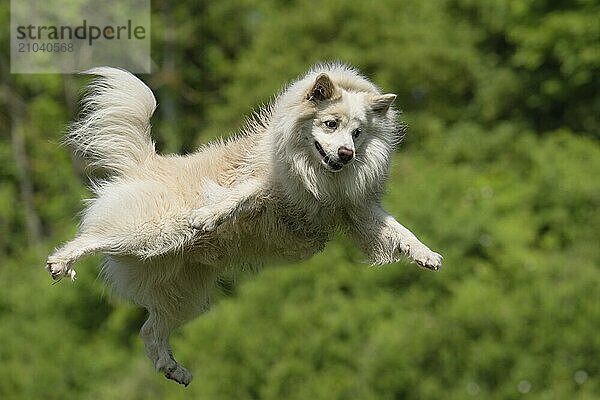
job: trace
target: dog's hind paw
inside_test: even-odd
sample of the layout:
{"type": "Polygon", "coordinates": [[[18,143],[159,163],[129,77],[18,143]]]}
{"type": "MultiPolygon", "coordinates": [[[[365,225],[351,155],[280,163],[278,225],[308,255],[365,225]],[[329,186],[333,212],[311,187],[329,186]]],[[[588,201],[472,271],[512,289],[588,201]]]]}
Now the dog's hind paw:
{"type": "Polygon", "coordinates": [[[157,369],[164,374],[166,378],[174,381],[187,387],[193,378],[192,374],[184,367],[178,363],[170,355],[168,358],[163,360],[163,362],[159,361],[158,364],[157,369]]]}
{"type": "Polygon", "coordinates": [[[193,378],[192,374],[188,370],[182,366],[177,364],[173,369],[163,372],[166,378],[174,381],[187,387],[193,378]]]}
{"type": "Polygon", "coordinates": [[[188,223],[192,228],[197,229],[203,232],[210,232],[214,230],[219,226],[222,221],[217,212],[211,207],[206,206],[196,209],[192,210],[188,218],[188,223]]]}
{"type": "Polygon", "coordinates": [[[432,251],[426,246],[421,243],[417,245],[411,246],[408,254],[410,258],[416,262],[419,266],[430,269],[436,271],[440,269],[442,265],[443,256],[437,253],[432,251]]]}
{"type": "Polygon", "coordinates": [[[76,272],[69,263],[59,260],[53,259],[51,256],[47,261],[46,265],[46,269],[50,274],[53,280],[57,281],[65,277],[69,277],[73,282],[76,278],[76,272]]]}

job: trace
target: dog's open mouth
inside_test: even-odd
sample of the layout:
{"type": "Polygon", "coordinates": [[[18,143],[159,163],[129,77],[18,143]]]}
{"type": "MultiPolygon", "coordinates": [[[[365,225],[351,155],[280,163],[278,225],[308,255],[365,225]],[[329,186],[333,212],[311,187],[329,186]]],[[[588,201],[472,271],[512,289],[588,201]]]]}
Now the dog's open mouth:
{"type": "Polygon", "coordinates": [[[318,141],[315,141],[314,143],[317,150],[322,157],[322,162],[331,169],[331,170],[336,172],[341,170],[343,168],[344,164],[338,161],[332,159],[331,156],[326,153],[318,141]]]}

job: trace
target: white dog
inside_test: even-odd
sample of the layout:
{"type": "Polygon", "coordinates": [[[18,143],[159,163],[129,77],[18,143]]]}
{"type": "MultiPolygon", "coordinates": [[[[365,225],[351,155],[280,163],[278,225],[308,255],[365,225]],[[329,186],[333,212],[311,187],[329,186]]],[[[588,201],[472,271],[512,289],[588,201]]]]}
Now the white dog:
{"type": "Polygon", "coordinates": [[[56,250],[48,259],[46,267],[56,281],[66,276],[75,279],[74,263],[82,256],[98,252],[106,255],[101,274],[119,294],[146,308],[149,315],[140,332],[147,353],[157,369],[167,377],[185,385],[191,381],[192,375],[174,359],[168,340],[171,330],[208,308],[210,291],[219,273],[229,266],[262,264],[276,259],[295,260],[305,259],[322,250],[336,229],[345,230],[375,264],[394,263],[404,254],[422,266],[436,271],[441,266],[442,256],[432,251],[383,209],[380,203],[392,153],[404,130],[392,105],[396,95],[381,94],[377,87],[350,67],[338,64],[324,64],[316,67],[282,91],[269,106],[259,111],[238,136],[203,147],[189,156],[157,155],[150,134],[150,119],[157,103],[150,89],[128,72],[111,68],[98,68],[86,72],[97,76],[83,100],[84,117],[72,127],[65,141],[94,166],[101,169],[105,178],[92,183],[95,198],[90,200],[84,212],[77,237],[56,250]]]}

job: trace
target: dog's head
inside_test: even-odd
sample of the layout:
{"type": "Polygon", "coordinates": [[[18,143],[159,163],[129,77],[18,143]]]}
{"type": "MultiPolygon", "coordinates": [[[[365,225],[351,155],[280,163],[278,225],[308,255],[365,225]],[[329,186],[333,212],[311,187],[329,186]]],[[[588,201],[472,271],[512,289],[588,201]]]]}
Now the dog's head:
{"type": "Polygon", "coordinates": [[[341,64],[322,64],[316,66],[305,76],[292,84],[280,94],[272,110],[271,123],[275,148],[273,156],[278,163],[282,161],[290,168],[277,169],[282,175],[282,179],[287,179],[289,173],[299,178],[305,188],[317,199],[344,197],[354,202],[381,193],[388,170],[390,158],[394,148],[402,136],[403,126],[398,120],[398,112],[391,106],[397,96],[393,94],[382,94],[377,87],[351,67],[341,64]]]}
{"type": "Polygon", "coordinates": [[[396,98],[396,94],[380,94],[371,90],[357,90],[356,84],[361,81],[348,82],[344,85],[335,83],[327,73],[322,72],[317,75],[305,96],[305,100],[314,111],[312,121],[309,140],[311,149],[315,159],[321,163],[323,167],[332,172],[338,172],[357,159],[361,161],[365,155],[365,148],[374,135],[381,137],[381,122],[385,122],[390,107],[396,98]]]}

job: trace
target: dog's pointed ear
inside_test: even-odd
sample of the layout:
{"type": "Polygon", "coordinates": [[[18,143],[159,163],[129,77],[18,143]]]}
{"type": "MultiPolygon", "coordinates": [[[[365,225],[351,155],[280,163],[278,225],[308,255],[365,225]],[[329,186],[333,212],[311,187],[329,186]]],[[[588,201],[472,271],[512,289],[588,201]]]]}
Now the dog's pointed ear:
{"type": "Polygon", "coordinates": [[[316,103],[329,99],[334,95],[335,89],[334,84],[326,73],[320,73],[315,80],[313,85],[306,96],[307,100],[312,101],[316,103]]]}
{"type": "Polygon", "coordinates": [[[376,112],[384,113],[388,110],[391,105],[395,100],[397,96],[396,94],[386,94],[382,95],[378,95],[373,97],[371,101],[371,109],[376,112]]]}

